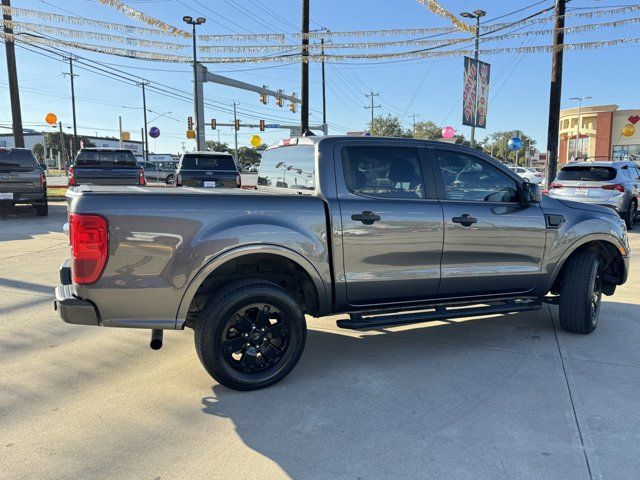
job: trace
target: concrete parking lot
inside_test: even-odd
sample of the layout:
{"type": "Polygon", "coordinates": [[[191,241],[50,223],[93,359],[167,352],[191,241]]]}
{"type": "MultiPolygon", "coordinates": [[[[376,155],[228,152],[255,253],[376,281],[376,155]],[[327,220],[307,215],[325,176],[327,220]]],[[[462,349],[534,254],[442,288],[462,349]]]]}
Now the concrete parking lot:
{"type": "MultiPolygon", "coordinates": [[[[194,349],[192,331],[166,332],[164,349],[156,352],[148,348],[149,332],[65,325],[53,310],[53,287],[58,284],[58,265],[68,254],[67,240],[61,229],[66,217],[64,202],[51,204],[49,217],[42,219],[26,208],[0,216],[0,478],[262,479],[285,478],[546,479],[640,479],[640,256],[633,254],[630,281],[604,302],[598,330],[586,337],[558,330],[556,306],[538,312],[447,321],[361,333],[338,330],[333,319],[310,320],[307,349],[299,365],[286,380],[268,389],[242,394],[217,385],[200,366],[194,349]]],[[[640,233],[630,233],[633,248],[640,252],[640,233]]]]}

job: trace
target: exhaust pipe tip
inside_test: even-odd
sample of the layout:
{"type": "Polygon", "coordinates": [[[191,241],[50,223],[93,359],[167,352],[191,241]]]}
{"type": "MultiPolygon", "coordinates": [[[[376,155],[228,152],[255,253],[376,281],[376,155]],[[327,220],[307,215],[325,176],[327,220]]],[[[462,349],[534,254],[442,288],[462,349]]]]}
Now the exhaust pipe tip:
{"type": "Polygon", "coordinates": [[[158,350],[162,348],[163,344],[163,330],[161,329],[155,329],[151,331],[151,335],[150,348],[153,350],[158,350]]]}

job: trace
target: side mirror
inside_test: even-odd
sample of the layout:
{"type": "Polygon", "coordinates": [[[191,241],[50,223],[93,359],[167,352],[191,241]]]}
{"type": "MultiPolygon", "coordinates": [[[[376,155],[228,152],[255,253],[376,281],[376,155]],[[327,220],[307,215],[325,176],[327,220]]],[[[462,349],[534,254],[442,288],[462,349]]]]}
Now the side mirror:
{"type": "Polygon", "coordinates": [[[40,166],[45,172],[48,168],[46,164],[47,163],[41,163],[40,166]]]}
{"type": "Polygon", "coordinates": [[[540,187],[536,184],[529,182],[524,181],[522,184],[521,192],[522,190],[522,204],[529,205],[535,203],[539,203],[541,200],[541,192],[540,187]]]}

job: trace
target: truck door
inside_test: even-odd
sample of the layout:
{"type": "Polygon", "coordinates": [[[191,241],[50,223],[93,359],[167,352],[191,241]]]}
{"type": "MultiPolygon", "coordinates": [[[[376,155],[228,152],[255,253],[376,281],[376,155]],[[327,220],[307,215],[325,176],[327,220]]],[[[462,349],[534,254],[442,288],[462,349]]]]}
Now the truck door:
{"type": "Polygon", "coordinates": [[[542,273],[542,261],[544,253],[546,228],[544,215],[539,205],[522,206],[519,202],[519,192],[517,180],[485,158],[459,150],[442,148],[435,150],[435,161],[436,179],[444,216],[444,244],[441,267],[442,275],[438,296],[456,296],[476,294],[494,294],[524,292],[534,288],[542,273]]]}
{"type": "Polygon", "coordinates": [[[442,253],[443,231],[442,209],[436,197],[432,170],[427,167],[426,148],[418,141],[412,146],[404,142],[395,146],[368,146],[349,143],[337,149],[336,173],[342,229],[342,246],[347,302],[352,305],[376,304],[425,299],[436,295],[440,278],[440,258],[442,253]]]}

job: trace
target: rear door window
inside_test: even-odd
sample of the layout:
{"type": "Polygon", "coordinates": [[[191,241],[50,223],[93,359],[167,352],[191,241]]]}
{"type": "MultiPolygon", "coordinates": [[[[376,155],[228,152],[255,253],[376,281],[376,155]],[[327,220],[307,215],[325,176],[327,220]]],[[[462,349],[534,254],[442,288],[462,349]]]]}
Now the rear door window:
{"type": "Polygon", "coordinates": [[[12,170],[16,169],[21,170],[32,170],[39,167],[37,162],[32,152],[28,150],[16,150],[0,149],[0,169],[8,170],[12,170]]]}
{"type": "Polygon", "coordinates": [[[185,155],[182,160],[181,168],[191,170],[202,170],[235,171],[237,170],[233,157],[229,155],[185,155]]]}
{"type": "Polygon", "coordinates": [[[617,175],[616,169],[612,167],[600,166],[566,166],[561,169],[557,177],[558,180],[573,181],[603,182],[613,180],[617,175]]]}
{"type": "Polygon", "coordinates": [[[258,186],[271,187],[296,190],[314,190],[315,186],[315,164],[314,153],[315,147],[312,145],[294,145],[279,147],[267,150],[263,155],[259,169],[258,180],[258,186]]]}
{"type": "Polygon", "coordinates": [[[107,168],[137,168],[137,163],[135,157],[132,152],[110,151],[81,151],[78,155],[74,166],[84,167],[107,168]]]}
{"type": "Polygon", "coordinates": [[[346,185],[350,191],[356,194],[382,198],[425,198],[425,191],[419,157],[419,152],[417,148],[395,147],[348,147],[343,149],[342,159],[346,185]]]}

